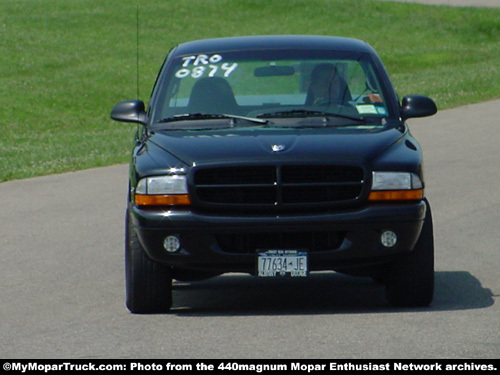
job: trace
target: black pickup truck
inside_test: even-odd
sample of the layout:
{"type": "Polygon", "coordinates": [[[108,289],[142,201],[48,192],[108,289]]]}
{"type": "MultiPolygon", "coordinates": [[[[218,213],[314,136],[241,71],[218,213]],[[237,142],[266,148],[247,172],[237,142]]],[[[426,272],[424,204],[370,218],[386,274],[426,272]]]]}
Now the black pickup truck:
{"type": "Polygon", "coordinates": [[[199,280],[231,272],[243,272],[259,277],[307,277],[311,272],[329,270],[352,275],[367,276],[385,284],[387,300],[393,306],[427,306],[432,302],[434,285],[434,261],[433,228],[430,206],[424,195],[423,159],[420,146],[410,133],[405,119],[433,115],[437,110],[435,103],[425,96],[409,95],[399,100],[380,59],[371,46],[361,40],[321,36],[254,36],[200,40],[177,45],[167,56],[158,76],[147,107],[141,100],[129,100],[116,104],[110,116],[116,121],[139,123],[130,168],[125,253],[127,308],[134,313],[168,312],[172,305],[172,280],[199,280]]]}

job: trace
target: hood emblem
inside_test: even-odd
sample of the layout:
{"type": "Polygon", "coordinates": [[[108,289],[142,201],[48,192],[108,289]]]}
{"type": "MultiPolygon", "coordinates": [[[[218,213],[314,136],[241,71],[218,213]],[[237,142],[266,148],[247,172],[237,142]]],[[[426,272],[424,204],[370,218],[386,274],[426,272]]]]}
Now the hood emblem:
{"type": "Polygon", "coordinates": [[[272,152],[279,153],[277,152],[281,152],[285,150],[285,145],[281,144],[276,144],[271,146],[272,152]]]}

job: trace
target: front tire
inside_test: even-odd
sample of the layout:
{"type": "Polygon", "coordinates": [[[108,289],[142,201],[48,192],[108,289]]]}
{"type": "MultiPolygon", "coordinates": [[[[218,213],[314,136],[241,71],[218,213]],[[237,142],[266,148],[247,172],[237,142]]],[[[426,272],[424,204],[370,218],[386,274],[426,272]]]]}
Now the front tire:
{"type": "Polygon", "coordinates": [[[140,243],[136,233],[131,227],[129,213],[127,212],[125,231],[125,268],[126,298],[126,305],[130,312],[140,314],[161,313],[165,313],[170,310],[172,303],[172,275],[170,267],[164,265],[153,261],[149,258],[140,243]]]}
{"type": "Polygon", "coordinates": [[[433,299],[434,289],[434,251],[433,228],[431,209],[429,203],[426,201],[427,210],[422,229],[418,240],[413,250],[401,258],[392,263],[386,281],[386,296],[390,305],[397,307],[424,307],[430,305],[433,299]]]}

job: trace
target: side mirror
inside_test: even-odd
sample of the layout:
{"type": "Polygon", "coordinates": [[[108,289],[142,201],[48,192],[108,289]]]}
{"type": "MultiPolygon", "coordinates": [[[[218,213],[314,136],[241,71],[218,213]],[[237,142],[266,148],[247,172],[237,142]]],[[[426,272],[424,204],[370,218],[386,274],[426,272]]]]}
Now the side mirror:
{"type": "Polygon", "coordinates": [[[437,111],[437,107],[434,101],[426,96],[416,95],[409,95],[402,98],[402,105],[400,109],[400,114],[402,119],[405,120],[409,118],[424,117],[434,115],[437,111]]]}
{"type": "Polygon", "coordinates": [[[147,124],[147,116],[145,110],[145,105],[143,101],[137,100],[127,100],[116,104],[111,112],[111,118],[116,121],[124,122],[139,123],[143,125],[147,124]]]}

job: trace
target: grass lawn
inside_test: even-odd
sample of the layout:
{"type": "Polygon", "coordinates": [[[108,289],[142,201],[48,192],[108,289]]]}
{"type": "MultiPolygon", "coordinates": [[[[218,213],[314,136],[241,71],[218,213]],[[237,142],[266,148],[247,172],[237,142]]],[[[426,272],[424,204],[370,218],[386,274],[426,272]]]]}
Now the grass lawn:
{"type": "Polygon", "coordinates": [[[137,97],[136,76],[136,10],[139,3],[140,27],[140,98],[146,101],[161,63],[170,48],[179,42],[210,37],[268,34],[312,34],[346,36],[366,40],[379,52],[400,96],[407,94],[422,94],[431,96],[441,109],[477,102],[500,98],[500,9],[462,8],[364,0],[191,0],[187,1],[121,0],[2,0],[0,7],[0,145],[0,182],[10,180],[127,162],[135,126],[115,123],[109,119],[109,112],[116,102],[137,97]]]}

